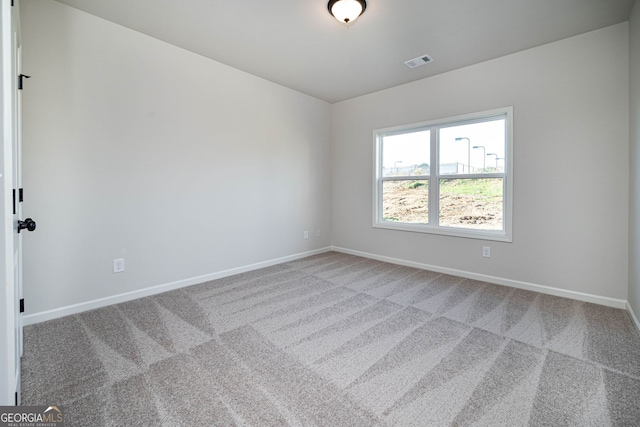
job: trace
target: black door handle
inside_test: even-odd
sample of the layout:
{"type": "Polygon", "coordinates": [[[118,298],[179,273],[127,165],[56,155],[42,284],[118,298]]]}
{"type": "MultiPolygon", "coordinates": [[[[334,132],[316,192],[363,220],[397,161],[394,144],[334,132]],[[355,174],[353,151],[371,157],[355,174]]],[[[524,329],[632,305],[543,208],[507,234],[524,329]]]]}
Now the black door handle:
{"type": "Polygon", "coordinates": [[[34,231],[36,228],[36,222],[30,218],[27,218],[23,221],[19,220],[18,223],[18,232],[19,234],[21,230],[26,229],[29,231],[34,231]]]}

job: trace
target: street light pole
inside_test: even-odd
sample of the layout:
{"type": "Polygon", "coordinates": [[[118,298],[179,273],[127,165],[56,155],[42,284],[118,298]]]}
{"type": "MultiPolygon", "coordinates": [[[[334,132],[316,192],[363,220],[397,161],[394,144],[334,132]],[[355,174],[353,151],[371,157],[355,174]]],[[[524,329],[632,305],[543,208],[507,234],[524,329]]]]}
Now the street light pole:
{"type": "Polygon", "coordinates": [[[470,139],[466,137],[459,137],[454,139],[457,141],[460,141],[464,139],[468,140],[467,141],[468,149],[468,158],[467,169],[467,173],[471,173],[470,158],[470,149],[471,151],[470,139]]]}
{"type": "Polygon", "coordinates": [[[484,146],[478,145],[480,146],[473,146],[473,149],[476,149],[481,148],[483,151],[483,172],[485,172],[486,166],[486,151],[484,146]]]}
{"type": "Polygon", "coordinates": [[[401,161],[398,161],[394,162],[394,165],[395,173],[398,173],[398,169],[397,165],[403,162],[401,161]]]}
{"type": "Polygon", "coordinates": [[[495,153],[487,153],[486,156],[495,156],[495,167],[497,170],[497,163],[498,155],[495,153]]]}

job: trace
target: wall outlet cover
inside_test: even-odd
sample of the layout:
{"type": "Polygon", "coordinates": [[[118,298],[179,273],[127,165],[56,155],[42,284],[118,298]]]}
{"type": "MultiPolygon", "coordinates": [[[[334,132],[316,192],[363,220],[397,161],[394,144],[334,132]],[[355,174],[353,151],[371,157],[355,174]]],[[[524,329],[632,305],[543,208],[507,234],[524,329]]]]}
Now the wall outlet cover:
{"type": "Polygon", "coordinates": [[[113,273],[117,273],[124,272],[125,265],[124,264],[124,258],[120,258],[118,259],[114,259],[113,262],[113,273]]]}

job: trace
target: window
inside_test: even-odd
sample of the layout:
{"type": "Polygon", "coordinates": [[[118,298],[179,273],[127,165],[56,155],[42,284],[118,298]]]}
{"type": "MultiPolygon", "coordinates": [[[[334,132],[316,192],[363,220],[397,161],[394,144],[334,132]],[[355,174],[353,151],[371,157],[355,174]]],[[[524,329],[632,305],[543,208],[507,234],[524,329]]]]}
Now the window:
{"type": "Polygon", "coordinates": [[[511,241],[512,147],[512,107],[431,122],[379,130],[375,131],[374,227],[504,241],[511,241]]]}

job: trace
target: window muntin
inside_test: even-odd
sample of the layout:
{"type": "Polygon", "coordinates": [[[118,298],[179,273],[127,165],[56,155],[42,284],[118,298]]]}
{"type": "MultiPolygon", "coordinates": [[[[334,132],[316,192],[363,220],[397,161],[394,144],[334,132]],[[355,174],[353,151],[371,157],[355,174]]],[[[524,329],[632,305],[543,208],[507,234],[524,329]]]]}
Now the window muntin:
{"type": "Polygon", "coordinates": [[[376,172],[374,192],[374,227],[378,227],[494,240],[511,241],[511,136],[512,108],[502,109],[438,121],[376,131],[376,172]]]}

